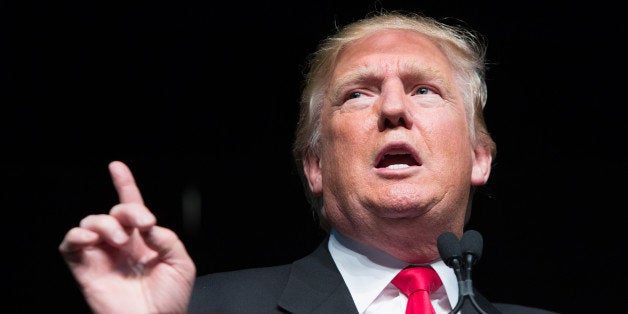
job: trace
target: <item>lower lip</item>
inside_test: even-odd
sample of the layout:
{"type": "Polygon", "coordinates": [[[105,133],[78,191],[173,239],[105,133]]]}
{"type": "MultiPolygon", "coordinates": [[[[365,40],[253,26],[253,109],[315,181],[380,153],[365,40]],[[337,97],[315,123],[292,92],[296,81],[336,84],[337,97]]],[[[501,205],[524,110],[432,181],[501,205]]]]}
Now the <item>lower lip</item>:
{"type": "Polygon", "coordinates": [[[389,178],[393,178],[406,177],[413,174],[414,173],[418,170],[420,166],[413,165],[408,167],[402,168],[375,168],[376,173],[381,176],[389,178]]]}

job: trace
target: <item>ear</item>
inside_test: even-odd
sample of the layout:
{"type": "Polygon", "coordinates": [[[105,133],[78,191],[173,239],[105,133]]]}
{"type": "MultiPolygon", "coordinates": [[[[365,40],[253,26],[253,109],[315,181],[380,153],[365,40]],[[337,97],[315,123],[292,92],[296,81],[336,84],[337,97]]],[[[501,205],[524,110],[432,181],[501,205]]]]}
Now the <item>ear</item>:
{"type": "Polygon", "coordinates": [[[479,144],[475,145],[473,157],[473,165],[471,177],[471,186],[478,186],[486,184],[490,175],[492,159],[492,155],[489,146],[482,143],[477,143],[479,144]]]}
{"type": "Polygon", "coordinates": [[[304,160],[303,163],[304,173],[307,178],[310,190],[314,195],[319,196],[322,194],[322,185],[321,162],[320,158],[317,156],[309,154],[304,160]]]}

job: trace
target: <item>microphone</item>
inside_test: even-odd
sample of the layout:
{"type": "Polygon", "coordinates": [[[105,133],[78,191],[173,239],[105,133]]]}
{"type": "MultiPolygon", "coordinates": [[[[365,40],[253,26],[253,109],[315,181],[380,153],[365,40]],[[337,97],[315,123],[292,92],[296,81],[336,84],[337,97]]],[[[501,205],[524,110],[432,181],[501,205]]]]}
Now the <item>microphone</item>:
{"type": "Polygon", "coordinates": [[[441,257],[448,267],[455,267],[456,265],[460,265],[462,256],[461,255],[462,250],[460,242],[456,235],[451,232],[444,232],[438,237],[437,242],[437,246],[441,257]]]}
{"type": "Polygon", "coordinates": [[[467,230],[459,241],[456,235],[450,232],[442,233],[437,239],[437,246],[441,257],[447,266],[453,268],[458,282],[459,297],[457,303],[450,313],[453,314],[458,312],[468,297],[475,309],[482,314],[488,314],[479,305],[476,300],[474,295],[471,275],[472,267],[481,257],[483,246],[483,240],[481,234],[474,230],[467,230]],[[461,273],[463,265],[465,268],[465,274],[461,273]]]}
{"type": "Polygon", "coordinates": [[[461,250],[463,255],[467,258],[467,262],[473,265],[479,260],[482,254],[483,246],[483,239],[480,233],[474,230],[467,230],[463,235],[460,241],[461,250]]]}

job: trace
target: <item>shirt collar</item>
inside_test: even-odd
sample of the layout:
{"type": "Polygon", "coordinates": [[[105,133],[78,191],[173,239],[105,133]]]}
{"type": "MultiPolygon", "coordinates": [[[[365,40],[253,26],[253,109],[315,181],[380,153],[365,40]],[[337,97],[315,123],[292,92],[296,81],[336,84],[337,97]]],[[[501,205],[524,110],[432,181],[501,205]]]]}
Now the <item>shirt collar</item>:
{"type": "MultiPolygon", "coordinates": [[[[375,248],[369,247],[342,235],[337,230],[331,229],[328,247],[332,257],[340,272],[351,294],[359,313],[361,313],[373,302],[396,275],[401,270],[409,264],[375,248]]],[[[437,272],[442,282],[451,306],[457,303],[458,295],[458,282],[452,269],[440,259],[430,264],[437,272]]]]}

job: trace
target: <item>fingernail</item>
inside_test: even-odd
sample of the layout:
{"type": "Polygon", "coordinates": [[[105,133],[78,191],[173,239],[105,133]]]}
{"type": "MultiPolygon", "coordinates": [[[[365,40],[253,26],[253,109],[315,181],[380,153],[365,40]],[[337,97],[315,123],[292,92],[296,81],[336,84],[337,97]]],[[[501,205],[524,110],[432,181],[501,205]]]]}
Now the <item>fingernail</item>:
{"type": "Polygon", "coordinates": [[[138,225],[138,227],[145,227],[151,225],[153,222],[153,218],[150,216],[146,215],[146,216],[139,217],[137,221],[138,225]]]}
{"type": "Polygon", "coordinates": [[[120,244],[125,243],[128,238],[126,234],[124,232],[120,231],[116,231],[113,235],[112,239],[115,243],[120,244]]]}

